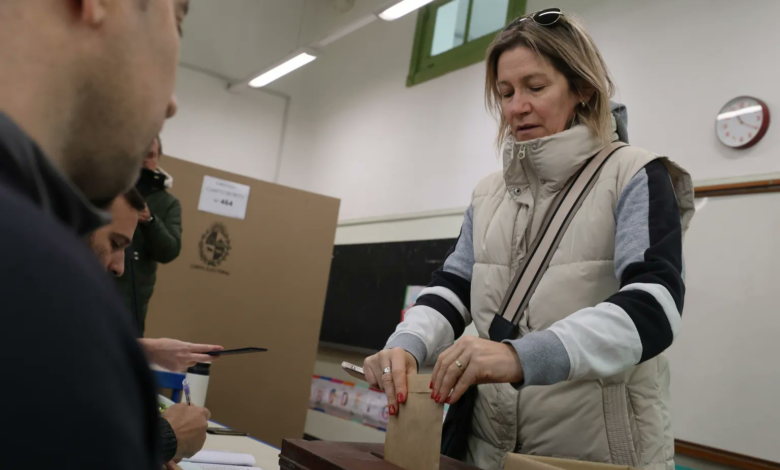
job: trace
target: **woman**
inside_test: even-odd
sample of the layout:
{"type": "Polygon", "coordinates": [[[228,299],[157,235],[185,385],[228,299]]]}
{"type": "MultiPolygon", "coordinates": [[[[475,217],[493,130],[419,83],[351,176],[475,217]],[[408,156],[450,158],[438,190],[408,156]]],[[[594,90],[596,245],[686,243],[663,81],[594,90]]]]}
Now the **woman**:
{"type": "Polygon", "coordinates": [[[364,361],[368,381],[387,392],[391,414],[407,398],[406,377],[421,365],[435,363],[431,397],[438,402],[455,403],[471,384],[479,384],[466,460],[484,469],[500,468],[508,451],[659,469],[673,469],[673,444],[669,411],[669,369],[662,352],[670,346],[679,327],[684,296],[682,238],[693,214],[693,189],[689,175],[668,159],[635,147],[623,147],[607,162],[596,184],[569,227],[520,324],[520,337],[500,344],[489,340],[488,329],[517,268],[536,236],[548,207],[570,177],[611,141],[627,140],[623,123],[616,122],[609,109],[613,86],[598,49],[578,21],[553,8],[517,19],[496,36],[487,54],[486,101],[499,114],[504,170],[487,177],[475,188],[456,248],[386,344],[386,349],[364,361]],[[472,320],[481,337],[460,336],[472,320]]]}

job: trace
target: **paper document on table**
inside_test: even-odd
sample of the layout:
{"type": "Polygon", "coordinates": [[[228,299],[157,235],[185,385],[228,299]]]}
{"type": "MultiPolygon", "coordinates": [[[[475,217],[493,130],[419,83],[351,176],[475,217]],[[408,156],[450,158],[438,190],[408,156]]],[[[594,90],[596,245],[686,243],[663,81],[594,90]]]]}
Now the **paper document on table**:
{"type": "Polygon", "coordinates": [[[263,470],[257,467],[237,466],[230,465],[212,464],[200,463],[184,462],[179,463],[181,470],[263,470]]]}
{"type": "Polygon", "coordinates": [[[263,470],[256,467],[238,466],[217,464],[211,464],[200,463],[196,464],[193,464],[198,466],[202,470],[263,470]]]}
{"type": "Polygon", "coordinates": [[[250,454],[228,452],[222,451],[202,450],[189,459],[185,459],[185,461],[195,463],[232,465],[237,466],[251,467],[255,465],[256,461],[254,456],[250,454]]]}

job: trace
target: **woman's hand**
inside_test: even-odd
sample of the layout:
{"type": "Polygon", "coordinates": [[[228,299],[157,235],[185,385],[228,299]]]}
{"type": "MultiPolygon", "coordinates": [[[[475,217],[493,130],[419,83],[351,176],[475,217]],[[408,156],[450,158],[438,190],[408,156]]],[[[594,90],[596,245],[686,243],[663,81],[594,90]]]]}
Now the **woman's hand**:
{"type": "Polygon", "coordinates": [[[432,391],[431,398],[438,402],[455,403],[465,393],[469,386],[476,384],[495,383],[515,383],[523,380],[523,373],[522,366],[515,349],[509,344],[500,343],[471,336],[465,336],[440,355],[433,372],[432,391]]]}
{"type": "Polygon", "coordinates": [[[371,386],[381,389],[387,394],[389,413],[394,416],[397,412],[399,403],[404,403],[408,397],[407,376],[417,373],[417,364],[415,358],[408,352],[400,348],[387,349],[365,359],[363,368],[367,380],[371,386]],[[391,372],[386,374],[382,371],[389,367],[391,372]]]}

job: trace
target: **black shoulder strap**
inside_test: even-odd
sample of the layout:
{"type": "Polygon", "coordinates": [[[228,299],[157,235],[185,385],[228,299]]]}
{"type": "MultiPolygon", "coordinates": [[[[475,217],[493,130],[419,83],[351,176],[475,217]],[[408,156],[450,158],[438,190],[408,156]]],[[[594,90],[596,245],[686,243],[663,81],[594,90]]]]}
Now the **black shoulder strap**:
{"type": "Polygon", "coordinates": [[[489,330],[490,338],[495,341],[517,338],[519,331],[518,324],[562,239],[575,215],[597,181],[599,175],[608,159],[619,149],[627,145],[621,142],[614,142],[604,148],[570,179],[556,197],[546,215],[539,233],[534,241],[520,266],[505,295],[498,314],[494,317],[489,330]]]}

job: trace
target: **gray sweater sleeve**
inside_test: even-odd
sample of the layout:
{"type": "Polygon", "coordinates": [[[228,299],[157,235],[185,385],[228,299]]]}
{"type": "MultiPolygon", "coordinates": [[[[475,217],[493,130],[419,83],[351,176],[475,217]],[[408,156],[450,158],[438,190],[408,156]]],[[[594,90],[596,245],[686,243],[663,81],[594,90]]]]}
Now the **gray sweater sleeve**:
{"type": "Polygon", "coordinates": [[[505,341],[516,349],[524,370],[524,386],[554,384],[565,380],[594,379],[608,377],[656,356],[670,346],[679,329],[684,295],[682,248],[682,233],[679,208],[668,173],[662,161],[657,160],[649,164],[632,179],[620,195],[616,209],[616,237],[615,256],[616,276],[620,281],[621,289],[601,304],[581,310],[554,324],[547,330],[529,333],[518,340],[505,341]]]}
{"type": "Polygon", "coordinates": [[[470,308],[472,271],[474,263],[473,246],[473,207],[469,207],[465,214],[460,235],[456,244],[448,255],[442,268],[434,273],[432,281],[420,294],[414,306],[406,312],[404,320],[397,328],[386,344],[386,349],[400,347],[412,354],[420,365],[435,361],[440,353],[461,336],[471,320],[470,308]]]}

